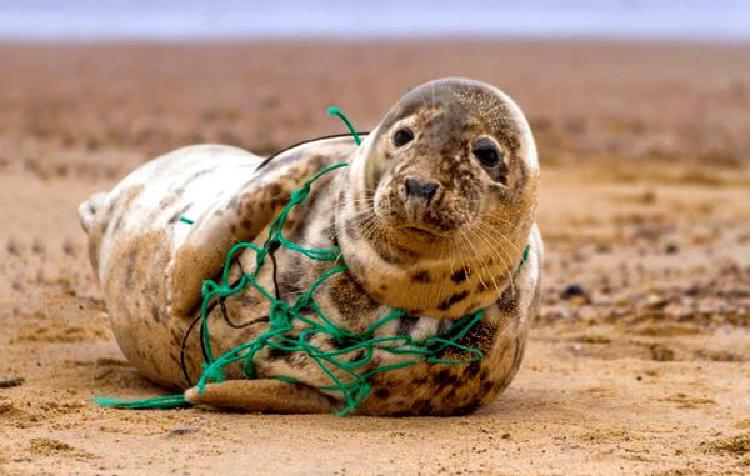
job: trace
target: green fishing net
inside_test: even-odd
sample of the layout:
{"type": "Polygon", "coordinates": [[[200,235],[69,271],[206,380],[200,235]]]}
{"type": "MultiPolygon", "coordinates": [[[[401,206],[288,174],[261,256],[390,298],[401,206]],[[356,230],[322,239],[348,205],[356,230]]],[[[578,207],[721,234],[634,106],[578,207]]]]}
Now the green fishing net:
{"type": "MultiPolygon", "coordinates": [[[[305,248],[284,237],[283,229],[288,216],[295,207],[307,199],[315,182],[325,175],[347,166],[345,161],[324,168],[291,193],[290,199],[271,223],[267,236],[262,246],[249,242],[238,242],[229,249],[219,280],[205,280],[202,286],[202,300],[200,310],[201,342],[205,360],[202,374],[197,383],[198,392],[202,392],[208,383],[224,381],[226,367],[239,364],[246,379],[257,379],[254,361],[256,354],[263,349],[272,349],[277,352],[301,352],[307,355],[331,381],[329,385],[318,387],[321,391],[338,394],[342,403],[336,413],[348,416],[372,391],[370,380],[374,375],[399,369],[425,362],[429,364],[463,364],[481,359],[483,355],[480,350],[460,343],[462,339],[483,317],[484,310],[477,311],[454,321],[446,331],[417,340],[407,335],[378,335],[377,331],[385,325],[408,314],[402,309],[392,309],[361,332],[355,333],[336,325],[326,317],[314,297],[315,291],[333,275],[345,272],[347,268],[339,248],[305,248]],[[270,302],[267,330],[217,357],[213,354],[209,324],[212,304],[245,291],[250,286],[270,302]],[[258,282],[258,276],[269,258],[275,269],[274,253],[281,248],[303,255],[310,260],[332,262],[332,267],[322,273],[310,287],[290,302],[279,296],[278,286],[273,293],[258,282]],[[255,268],[231,284],[229,276],[231,265],[238,255],[249,250],[255,254],[255,268]],[[371,363],[376,350],[403,357],[390,364],[373,367],[371,363]],[[334,344],[332,349],[324,349],[312,342],[312,335],[325,335],[324,341],[334,344]]],[[[165,409],[189,405],[182,394],[140,400],[126,400],[98,397],[94,399],[99,406],[136,409],[165,409]]],[[[361,139],[345,115],[338,108],[330,107],[328,113],[344,120],[358,147],[361,139]]],[[[264,376],[262,377],[304,384],[291,376],[264,376]]],[[[182,223],[192,224],[192,220],[185,218],[182,223]]]]}

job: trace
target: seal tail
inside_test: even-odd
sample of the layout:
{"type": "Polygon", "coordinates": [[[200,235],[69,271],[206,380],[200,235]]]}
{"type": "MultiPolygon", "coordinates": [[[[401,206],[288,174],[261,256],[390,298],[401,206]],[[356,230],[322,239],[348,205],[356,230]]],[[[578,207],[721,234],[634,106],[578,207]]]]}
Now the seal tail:
{"type": "Polygon", "coordinates": [[[106,201],[107,193],[103,192],[99,192],[94,194],[87,200],[80,204],[78,211],[80,222],[83,229],[86,233],[89,233],[96,219],[99,212],[103,207],[106,201]]]}

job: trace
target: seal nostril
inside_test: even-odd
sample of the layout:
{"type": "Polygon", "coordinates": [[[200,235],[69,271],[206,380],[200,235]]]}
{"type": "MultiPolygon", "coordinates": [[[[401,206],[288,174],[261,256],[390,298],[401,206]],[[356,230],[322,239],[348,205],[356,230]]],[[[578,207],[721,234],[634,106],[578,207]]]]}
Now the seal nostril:
{"type": "Polygon", "coordinates": [[[438,186],[435,182],[429,182],[422,185],[422,189],[423,195],[426,199],[431,199],[435,194],[437,190],[438,186]]]}
{"type": "Polygon", "coordinates": [[[405,190],[407,197],[421,198],[429,201],[435,194],[438,188],[437,182],[428,180],[424,181],[411,177],[405,179],[405,190]]]}

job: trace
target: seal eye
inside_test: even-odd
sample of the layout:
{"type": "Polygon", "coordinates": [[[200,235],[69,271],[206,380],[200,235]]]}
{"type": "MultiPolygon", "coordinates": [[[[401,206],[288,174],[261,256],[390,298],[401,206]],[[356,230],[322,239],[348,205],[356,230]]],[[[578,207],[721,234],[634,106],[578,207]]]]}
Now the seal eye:
{"type": "Polygon", "coordinates": [[[504,154],[490,138],[480,138],[474,143],[472,152],[488,174],[492,179],[503,184],[507,184],[507,168],[504,160],[504,154]]]}
{"type": "Polygon", "coordinates": [[[396,147],[401,147],[412,141],[414,138],[414,134],[411,129],[405,127],[397,130],[393,137],[393,142],[396,147]]]}
{"type": "Polygon", "coordinates": [[[500,162],[500,153],[494,143],[490,139],[482,138],[475,142],[472,152],[484,167],[494,167],[500,162]]]}

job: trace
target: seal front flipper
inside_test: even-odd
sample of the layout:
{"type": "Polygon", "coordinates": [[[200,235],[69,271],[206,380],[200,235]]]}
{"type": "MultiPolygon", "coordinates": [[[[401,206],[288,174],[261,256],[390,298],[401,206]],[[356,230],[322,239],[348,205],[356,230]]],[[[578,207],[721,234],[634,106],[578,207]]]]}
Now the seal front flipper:
{"type": "Polygon", "coordinates": [[[311,387],[279,380],[263,379],[259,380],[232,380],[219,383],[207,384],[202,393],[195,386],[185,392],[185,399],[192,404],[236,409],[255,412],[287,414],[319,414],[332,413],[334,407],[329,398],[311,387]]]}
{"type": "Polygon", "coordinates": [[[107,196],[107,192],[96,192],[79,206],[79,217],[82,228],[87,233],[90,231],[99,212],[102,208],[106,201],[107,196]]]}
{"type": "Polygon", "coordinates": [[[180,240],[176,240],[175,252],[168,271],[170,277],[170,312],[176,315],[188,315],[200,304],[202,283],[207,279],[214,278],[220,273],[229,249],[237,242],[255,240],[287,203],[293,190],[298,188],[321,168],[342,156],[306,155],[303,146],[289,151],[274,159],[280,163],[278,167],[258,168],[234,194],[216,202],[198,217],[191,217],[195,221],[180,240]]]}
{"type": "Polygon", "coordinates": [[[204,280],[212,278],[219,274],[226,258],[226,254],[233,244],[240,241],[252,241],[265,228],[288,198],[291,191],[291,185],[284,187],[279,184],[254,175],[247,184],[228,200],[217,203],[200,216],[195,218],[183,240],[175,249],[175,253],[167,273],[171,278],[169,283],[170,311],[176,315],[187,315],[201,302],[201,287],[204,280]]]}

